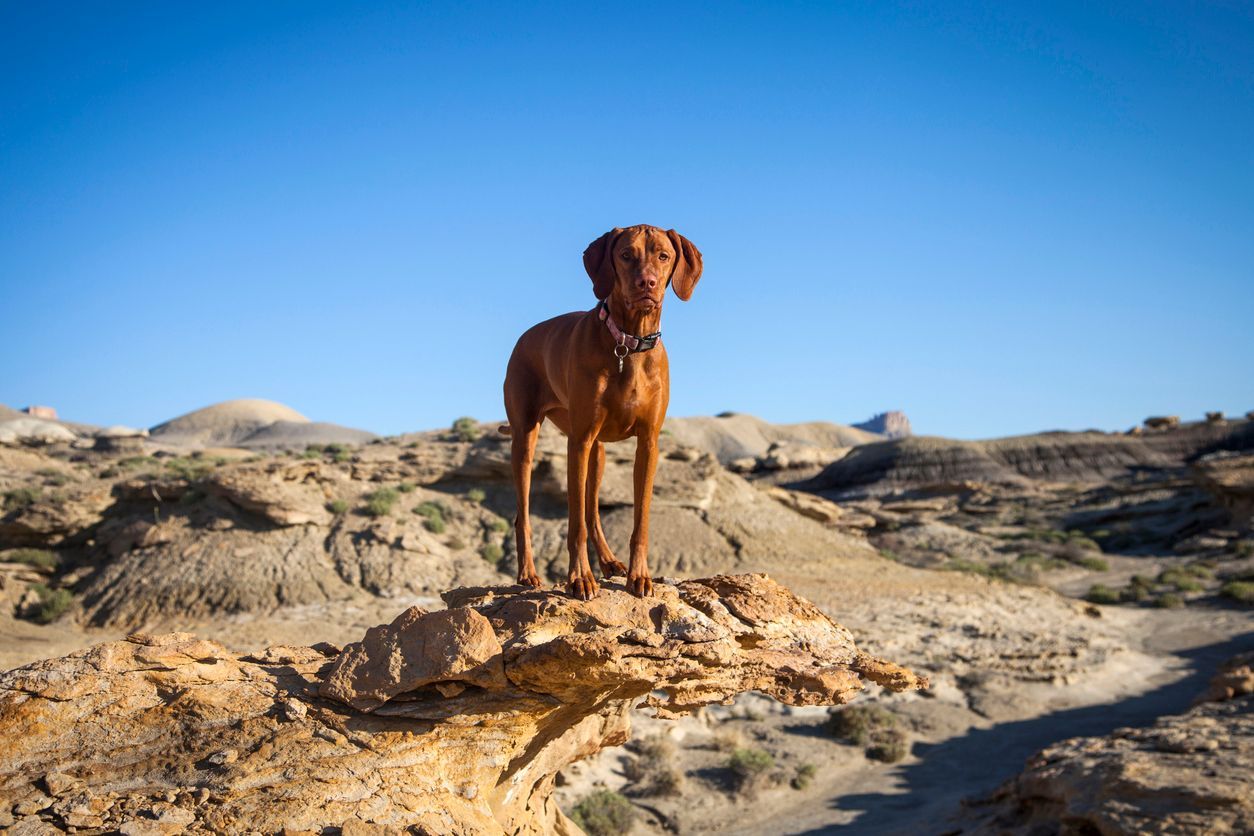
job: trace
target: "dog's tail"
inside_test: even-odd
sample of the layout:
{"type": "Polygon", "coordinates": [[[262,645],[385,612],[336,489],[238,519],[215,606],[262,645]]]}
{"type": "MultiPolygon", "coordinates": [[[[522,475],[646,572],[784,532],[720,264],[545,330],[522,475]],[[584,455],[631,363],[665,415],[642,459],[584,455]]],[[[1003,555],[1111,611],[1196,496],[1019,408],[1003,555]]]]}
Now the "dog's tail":
{"type": "Polygon", "coordinates": [[[511,429],[509,423],[500,424],[497,429],[500,434],[504,436],[511,436],[511,429]]]}

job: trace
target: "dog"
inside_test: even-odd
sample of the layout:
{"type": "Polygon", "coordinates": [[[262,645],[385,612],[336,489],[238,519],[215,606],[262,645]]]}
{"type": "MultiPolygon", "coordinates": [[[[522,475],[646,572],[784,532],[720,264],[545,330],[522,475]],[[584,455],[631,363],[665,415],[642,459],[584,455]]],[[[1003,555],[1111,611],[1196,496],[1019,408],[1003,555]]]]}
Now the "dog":
{"type": "Polygon", "coordinates": [[[613,229],[590,243],[582,258],[599,304],[590,311],[569,313],[537,324],[521,335],[509,360],[503,388],[508,423],[499,429],[511,437],[511,468],[518,501],[515,527],[520,585],[540,587],[533,557],[529,508],[531,472],[540,425],[546,417],[568,437],[568,593],[587,601],[600,592],[588,559],[587,541],[590,534],[604,578],[625,575],[628,590],[639,598],[652,595],[653,585],[647,563],[649,512],[658,454],[658,440],[669,402],[669,364],[659,328],[667,286],[684,302],[690,299],[703,271],[702,255],[694,245],[676,231],[639,225],[613,229]],[[615,558],[606,541],[599,516],[598,493],[605,465],[604,443],[632,438],[637,440],[634,468],[634,522],[628,567],[615,558]]]}

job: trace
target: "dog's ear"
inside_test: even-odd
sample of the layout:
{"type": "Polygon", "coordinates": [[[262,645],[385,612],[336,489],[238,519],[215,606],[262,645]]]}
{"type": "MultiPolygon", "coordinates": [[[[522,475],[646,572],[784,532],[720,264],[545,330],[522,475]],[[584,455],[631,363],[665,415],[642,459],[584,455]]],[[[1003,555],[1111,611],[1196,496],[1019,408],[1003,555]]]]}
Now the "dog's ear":
{"type": "Polygon", "coordinates": [[[593,283],[595,296],[599,300],[606,300],[612,292],[616,277],[613,261],[613,246],[621,228],[615,228],[593,241],[583,252],[583,262],[586,270],[593,283]]]}
{"type": "Polygon", "coordinates": [[[703,264],[701,252],[687,239],[673,229],[666,231],[676,251],[676,260],[671,277],[671,284],[677,296],[684,301],[688,301],[691,297],[694,289],[702,274],[703,264]]]}

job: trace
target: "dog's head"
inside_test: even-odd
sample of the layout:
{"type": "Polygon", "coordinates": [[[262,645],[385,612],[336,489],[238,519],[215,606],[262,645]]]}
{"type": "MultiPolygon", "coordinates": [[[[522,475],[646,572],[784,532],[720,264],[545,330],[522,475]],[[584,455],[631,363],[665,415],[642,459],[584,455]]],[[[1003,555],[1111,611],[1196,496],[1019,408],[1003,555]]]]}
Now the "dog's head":
{"type": "Polygon", "coordinates": [[[593,282],[596,298],[604,300],[615,294],[623,308],[635,312],[648,312],[661,307],[666,287],[670,285],[681,300],[689,300],[702,273],[702,255],[693,244],[674,230],[665,231],[647,224],[623,228],[616,228],[602,235],[588,246],[583,255],[584,265],[593,282]]]}

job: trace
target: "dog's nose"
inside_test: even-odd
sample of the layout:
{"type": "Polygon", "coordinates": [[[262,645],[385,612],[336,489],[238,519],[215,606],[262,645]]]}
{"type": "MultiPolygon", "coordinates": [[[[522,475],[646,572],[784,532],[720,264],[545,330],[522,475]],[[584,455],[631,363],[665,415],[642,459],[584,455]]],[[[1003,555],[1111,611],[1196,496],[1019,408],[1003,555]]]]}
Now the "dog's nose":
{"type": "Polygon", "coordinates": [[[641,289],[654,290],[658,282],[656,274],[652,273],[642,273],[637,280],[637,286],[641,289]]]}

